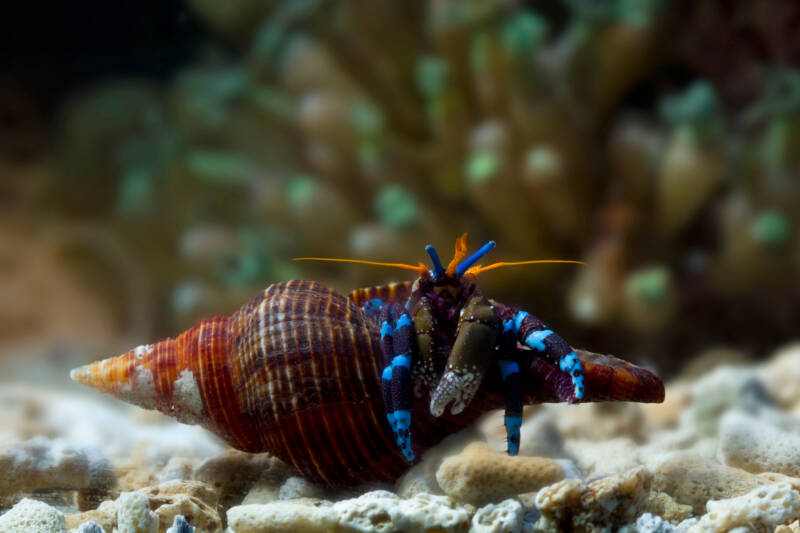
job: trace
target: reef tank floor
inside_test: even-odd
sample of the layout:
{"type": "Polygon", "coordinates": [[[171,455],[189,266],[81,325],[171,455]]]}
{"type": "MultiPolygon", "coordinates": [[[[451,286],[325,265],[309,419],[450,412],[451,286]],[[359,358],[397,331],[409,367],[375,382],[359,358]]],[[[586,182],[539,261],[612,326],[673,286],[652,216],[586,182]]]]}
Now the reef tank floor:
{"type": "MultiPolygon", "coordinates": [[[[158,413],[128,406],[75,385],[69,388],[5,385],[0,388],[0,526],[2,533],[220,532],[243,533],[290,531],[383,532],[443,531],[506,532],[606,531],[649,532],[800,531],[800,344],[779,349],[765,362],[753,365],[720,365],[680,376],[666,384],[666,401],[661,404],[605,403],[580,405],[548,404],[525,408],[519,457],[507,457],[502,411],[495,411],[431,449],[396,483],[335,490],[305,480],[275,456],[234,451],[200,427],[182,425],[158,413]]],[[[697,356],[696,361],[718,361],[727,352],[715,349],[697,356]]]]}

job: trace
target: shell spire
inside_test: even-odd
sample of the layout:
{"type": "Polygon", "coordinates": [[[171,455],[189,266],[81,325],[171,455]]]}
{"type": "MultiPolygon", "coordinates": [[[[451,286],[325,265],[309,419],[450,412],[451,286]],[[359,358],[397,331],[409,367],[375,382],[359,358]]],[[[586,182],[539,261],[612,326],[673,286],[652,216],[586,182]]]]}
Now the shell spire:
{"type": "Polygon", "coordinates": [[[141,345],[118,356],[109,358],[74,369],[70,374],[71,379],[127,402],[148,409],[157,409],[185,423],[207,425],[210,421],[201,379],[207,357],[198,357],[200,350],[212,354],[221,349],[227,350],[228,327],[230,319],[226,317],[214,317],[203,321],[197,326],[188,330],[176,338],[169,338],[153,344],[141,345]]]}

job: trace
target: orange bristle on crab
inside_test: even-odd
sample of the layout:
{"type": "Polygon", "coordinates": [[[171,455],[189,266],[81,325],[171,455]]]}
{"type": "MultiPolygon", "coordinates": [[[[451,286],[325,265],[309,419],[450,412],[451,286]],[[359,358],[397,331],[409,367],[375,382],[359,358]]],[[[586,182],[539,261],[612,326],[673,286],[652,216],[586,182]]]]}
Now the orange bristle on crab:
{"type": "Polygon", "coordinates": [[[253,452],[269,452],[292,464],[305,477],[333,486],[395,480],[429,448],[492,409],[504,408],[509,454],[518,453],[522,405],[546,402],[627,401],[662,402],[664,385],[653,373],[619,359],[574,349],[532,314],[484,297],[475,282],[476,274],[499,267],[544,262],[580,263],[560,260],[528,261],[477,266],[477,262],[495,246],[492,240],[467,259],[465,234],[456,241],[454,259],[444,268],[433,246],[425,247],[434,267],[329,258],[299,258],[389,266],[418,272],[415,280],[355,290],[346,297],[314,281],[294,281],[272,284],[231,316],[209,318],[175,338],[136,348],[119,356],[72,370],[72,379],[143,407],[159,410],[183,422],[201,424],[237,449],[253,452]]]}

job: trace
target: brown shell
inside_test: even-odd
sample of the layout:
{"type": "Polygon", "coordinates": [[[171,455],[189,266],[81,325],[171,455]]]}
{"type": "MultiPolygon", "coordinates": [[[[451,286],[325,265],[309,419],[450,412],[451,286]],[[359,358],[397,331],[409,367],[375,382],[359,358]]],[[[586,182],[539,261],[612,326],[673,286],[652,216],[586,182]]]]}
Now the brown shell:
{"type": "MultiPolygon", "coordinates": [[[[409,283],[356,291],[348,298],[314,281],[291,281],[272,285],[229,317],[211,317],[177,337],[128,351],[122,355],[87,365],[71,372],[75,380],[146,408],[157,409],[186,423],[201,424],[234,447],[248,452],[270,452],[296,467],[303,476],[334,486],[397,479],[409,466],[395,444],[380,394],[380,375],[384,365],[378,331],[354,302],[380,297],[389,300],[410,289],[409,283]]],[[[650,372],[615,358],[577,351],[586,369],[586,401],[601,400],[662,401],[664,385],[650,372]]],[[[503,407],[502,385],[497,368],[491,367],[476,397],[463,413],[433,418],[428,409],[428,395],[412,404],[412,434],[417,457],[446,436],[474,422],[484,411],[503,407]]],[[[531,352],[525,361],[525,403],[556,402],[566,396],[560,374],[553,364],[531,352]]]]}
{"type": "Polygon", "coordinates": [[[239,449],[252,452],[268,451],[296,466],[303,475],[332,485],[395,478],[406,468],[386,422],[379,387],[381,349],[362,312],[350,300],[320,284],[307,281],[293,281],[272,285],[230,317],[211,317],[178,337],[129,351],[119,357],[101,361],[73,371],[74,379],[146,408],[155,408],[188,423],[199,423],[239,449]]]}

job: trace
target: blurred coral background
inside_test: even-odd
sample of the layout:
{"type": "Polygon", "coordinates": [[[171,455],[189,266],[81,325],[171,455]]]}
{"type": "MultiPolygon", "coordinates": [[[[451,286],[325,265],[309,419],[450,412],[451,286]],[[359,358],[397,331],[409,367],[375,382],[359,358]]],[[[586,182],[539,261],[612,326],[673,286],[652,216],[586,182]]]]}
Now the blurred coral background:
{"type": "Polygon", "coordinates": [[[693,366],[760,357],[797,336],[800,257],[800,69],[800,5],[786,1],[722,1],[601,0],[488,1],[160,0],[91,2],[19,6],[0,21],[0,373],[5,379],[66,382],[68,368],[182,331],[204,315],[230,313],[271,282],[295,278],[314,279],[343,290],[408,278],[408,272],[359,265],[291,262],[295,256],[326,256],[413,263],[426,260],[424,245],[432,242],[447,259],[456,237],[466,230],[473,248],[492,238],[499,244],[490,261],[554,258],[584,260],[588,264],[511,267],[482,274],[480,282],[487,296],[524,307],[549,323],[575,346],[640,362],[668,377],[693,366]]]}

